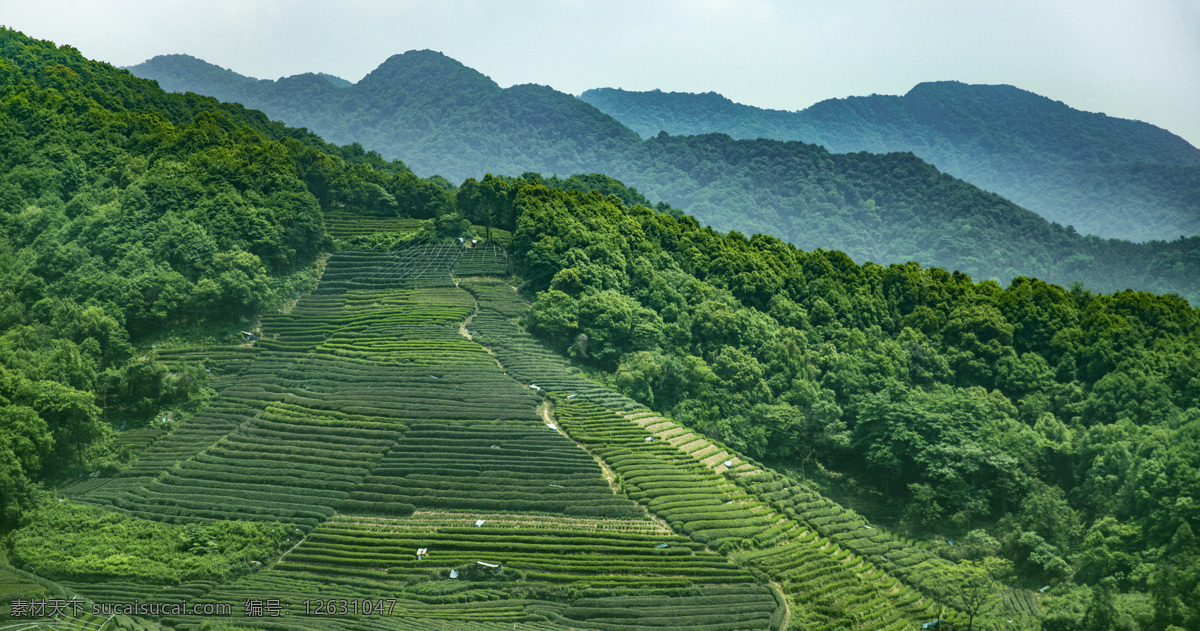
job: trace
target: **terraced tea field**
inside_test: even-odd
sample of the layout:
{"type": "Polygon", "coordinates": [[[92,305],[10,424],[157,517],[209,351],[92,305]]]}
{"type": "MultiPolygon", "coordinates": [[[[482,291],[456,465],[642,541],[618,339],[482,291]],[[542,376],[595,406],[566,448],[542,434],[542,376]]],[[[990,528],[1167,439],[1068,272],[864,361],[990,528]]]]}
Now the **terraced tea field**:
{"type": "MultiPolygon", "coordinates": [[[[410,235],[419,229],[424,220],[408,218],[365,215],[345,212],[326,212],[325,217],[326,232],[334,239],[341,240],[382,234],[397,235],[410,235]]],[[[490,231],[492,241],[497,244],[506,245],[511,242],[511,232],[493,227],[490,231]]],[[[471,225],[476,235],[486,235],[488,230],[484,225],[471,225]]]]}
{"type": "MultiPolygon", "coordinates": [[[[264,316],[254,351],[230,351],[224,384],[208,407],[168,433],[150,430],[126,437],[142,451],[136,463],[117,478],[89,480],[65,490],[75,500],[167,524],[205,524],[224,519],[279,522],[294,530],[297,543],[275,560],[229,583],[194,581],[165,586],[125,580],[59,581],[55,587],[101,602],[170,597],[190,602],[235,602],[229,625],[270,629],[783,629],[910,629],[936,616],[935,589],[943,562],[806,489],[588,379],[523,332],[516,319],[529,307],[506,281],[478,277],[508,274],[507,259],[487,250],[428,243],[391,253],[340,252],[329,260],[321,284],[288,313],[264,316]],[[277,604],[277,615],[247,615],[241,604],[260,598],[277,604]]],[[[156,621],[170,628],[196,629],[204,618],[167,616],[156,621]]]]}
{"type": "Polygon", "coordinates": [[[359,236],[366,236],[381,233],[405,233],[413,231],[419,227],[421,220],[408,218],[373,216],[341,212],[331,212],[325,214],[326,232],[335,239],[343,239],[359,236]]]}
{"type": "Polygon", "coordinates": [[[714,468],[725,464],[707,463],[686,452],[690,449],[702,455],[716,446],[696,449],[692,442],[645,441],[653,435],[629,418],[581,399],[569,400],[556,398],[556,413],[566,431],[582,443],[589,444],[621,478],[622,486],[630,498],[645,504],[652,513],[669,522],[672,528],[776,580],[793,603],[793,620],[803,628],[835,628],[851,619],[856,629],[901,629],[937,614],[934,603],[920,593],[890,577],[866,559],[832,541],[803,520],[776,511],[753,483],[771,475],[748,462],[718,474],[714,468]]]}
{"type": "MultiPolygon", "coordinates": [[[[757,583],[748,571],[649,520],[597,519],[540,515],[514,519],[511,513],[420,513],[408,518],[337,516],[323,524],[273,568],[211,593],[212,598],[235,601],[256,593],[284,594],[294,611],[317,593],[341,597],[397,599],[405,617],[502,622],[544,620],[578,628],[636,628],[673,619],[670,628],[764,628],[778,609],[769,589],[757,583]],[[620,615],[595,601],[618,604],[626,610],[620,615]],[[738,615],[723,617],[714,613],[718,604],[738,615]]],[[[303,621],[324,629],[332,618],[303,621]]]]}

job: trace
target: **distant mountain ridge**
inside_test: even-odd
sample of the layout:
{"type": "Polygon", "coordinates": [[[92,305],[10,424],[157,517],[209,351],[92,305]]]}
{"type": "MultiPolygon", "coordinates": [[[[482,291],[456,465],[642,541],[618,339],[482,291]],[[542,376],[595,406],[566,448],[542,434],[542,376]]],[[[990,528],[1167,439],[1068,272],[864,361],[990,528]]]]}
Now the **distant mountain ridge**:
{"type": "Polygon", "coordinates": [[[310,73],[274,80],[254,80],[186,55],[159,56],[128,69],[136,75],[158,81],[167,91],[193,91],[262,110],[271,116],[314,131],[337,144],[360,143],[390,158],[400,158],[418,174],[439,174],[455,181],[481,176],[486,172],[516,174],[529,170],[566,175],[597,170],[594,154],[611,156],[639,143],[636,133],[579,99],[544,86],[520,85],[504,89],[484,75],[438,52],[422,50],[392,56],[354,85],[341,87],[310,73]],[[579,146],[588,147],[581,156],[579,146]]]}
{"type": "Polygon", "coordinates": [[[910,152],[881,155],[866,153],[837,154],[811,143],[771,140],[736,140],[725,134],[683,136],[662,134],[647,139],[581,99],[536,84],[502,88],[481,73],[434,51],[412,51],[391,57],[355,85],[340,88],[312,74],[271,81],[243,80],[189,57],[156,58],[129,70],[148,79],[163,78],[172,89],[193,89],[259,109],[289,125],[305,127],[336,143],[357,143],[388,158],[399,158],[420,175],[440,174],[454,180],[485,175],[602,173],[618,178],[653,200],[665,200],[719,230],[774,234],[801,247],[841,250],[857,261],[888,263],[915,261],[1006,283],[1015,276],[1032,276],[1065,285],[1078,280],[1095,289],[1110,291],[1133,288],[1200,299],[1200,278],[1188,270],[1200,269],[1200,238],[1143,244],[1086,237],[934,168],[910,152]]]}
{"type": "Polygon", "coordinates": [[[620,120],[646,138],[665,130],[671,134],[725,133],[735,138],[767,138],[817,143],[836,153],[910,151],[944,171],[1006,197],[1050,219],[1089,234],[1137,240],[1173,238],[1200,233],[1200,150],[1174,134],[1150,124],[1076,110],[1065,104],[1009,85],[973,85],[950,81],[919,84],[903,96],[876,95],[825,100],[799,112],[763,109],[736,103],[716,93],[630,92],[608,88],[585,91],[580,98],[620,120]]]}

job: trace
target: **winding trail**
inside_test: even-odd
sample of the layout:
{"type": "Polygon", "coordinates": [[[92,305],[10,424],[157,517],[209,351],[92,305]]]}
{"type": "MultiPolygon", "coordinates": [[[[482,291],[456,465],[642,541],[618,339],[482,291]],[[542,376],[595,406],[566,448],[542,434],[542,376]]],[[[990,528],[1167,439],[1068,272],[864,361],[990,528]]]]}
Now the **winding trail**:
{"type": "Polygon", "coordinates": [[[490,347],[480,344],[472,336],[467,327],[474,317],[480,313],[480,309],[478,299],[471,295],[475,306],[474,312],[467,316],[463,321],[459,323],[458,333],[468,340],[479,344],[481,348],[491,356],[502,373],[508,376],[504,366],[492,351],[490,347]]]}
{"type": "Polygon", "coordinates": [[[783,619],[781,624],[779,627],[779,631],[787,631],[789,628],[791,614],[790,603],[787,595],[784,591],[781,584],[776,581],[770,581],[770,585],[777,590],[783,601],[785,610],[783,619]]]}
{"type": "MultiPolygon", "coordinates": [[[[617,474],[604,460],[585,446],[571,438],[557,421],[553,413],[553,403],[547,399],[538,408],[538,412],[546,423],[554,423],[556,431],[578,446],[591,456],[600,468],[614,494],[623,495],[624,493],[617,481],[617,474]]],[[[675,532],[668,522],[639,503],[638,505],[649,519],[653,521],[663,528],[665,532],[670,533],[675,532]]]]}
{"type": "Polygon", "coordinates": [[[294,545],[269,564],[263,567],[260,571],[270,570],[274,567],[297,547],[307,539],[307,534],[304,534],[294,545]]]}
{"type": "Polygon", "coordinates": [[[478,299],[471,295],[474,303],[474,311],[461,322],[460,322],[458,330],[459,334],[469,340],[474,341],[474,339],[467,328],[467,325],[472,321],[474,317],[480,313],[480,309],[478,299]]]}

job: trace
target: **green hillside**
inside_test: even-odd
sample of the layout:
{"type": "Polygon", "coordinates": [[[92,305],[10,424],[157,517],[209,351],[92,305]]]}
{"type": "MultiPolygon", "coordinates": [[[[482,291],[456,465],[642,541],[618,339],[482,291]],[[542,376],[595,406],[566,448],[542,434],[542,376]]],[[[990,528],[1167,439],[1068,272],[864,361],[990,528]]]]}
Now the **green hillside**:
{"type": "MultiPolygon", "coordinates": [[[[942,617],[953,628],[1166,629],[1195,627],[1199,561],[1192,499],[1200,465],[1200,313],[1179,296],[1066,288],[1021,276],[1007,287],[932,266],[857,264],[841,251],[799,249],[772,236],[723,234],[604,175],[469,179],[458,187],[352,145],[340,147],[205,96],[165,94],[151,83],[59,47],[3,29],[0,190],[0,497],[6,625],[24,628],[187,629],[908,629],[942,617]],[[83,611],[22,610],[44,598],[77,603],[83,611]]],[[[967,194],[1011,208],[909,156],[848,156],[845,163],[814,146],[798,145],[813,163],[790,165],[848,197],[863,191],[923,204],[967,194]],[[870,183],[874,168],[889,170],[892,187],[870,183]]],[[[645,145],[699,170],[714,156],[769,165],[782,143],[740,143],[718,136],[697,160],[686,141],[665,136],[645,145]]]]}
{"type": "Polygon", "coordinates": [[[142,428],[162,411],[193,412],[207,395],[206,375],[237,359],[237,351],[226,350],[208,366],[171,370],[171,348],[196,341],[233,350],[259,311],[281,305],[313,282],[319,271],[318,254],[331,246],[321,209],[389,211],[399,202],[431,214],[454,202],[437,181],[419,180],[400,162],[387,162],[357,146],[336,147],[307,132],[269,121],[262,113],[195,95],[171,95],[125,71],[84,59],[76,50],[34,40],[7,29],[0,31],[0,289],[0,393],[7,438],[0,446],[0,522],[11,525],[34,500],[37,480],[60,480],[123,468],[136,441],[118,440],[113,430],[142,428]]]}
{"type": "MultiPolygon", "coordinates": [[[[696,450],[715,438],[725,446],[698,453],[719,462],[735,451],[809,478],[825,491],[859,507],[871,521],[944,540],[943,558],[1007,562],[1012,582],[1029,589],[1052,588],[1040,601],[1055,624],[1071,628],[1086,612],[1111,605],[1128,628],[1159,628],[1198,620],[1185,595],[1197,587],[1196,515],[1187,509],[1200,471],[1200,311],[1175,297],[1132,292],[1103,295],[1020,277],[1008,287],[917,265],[857,265],[840,252],[804,251],[767,236],[720,235],[686,217],[679,219],[641,207],[625,208],[615,199],[526,186],[514,202],[523,209],[513,239],[514,259],[537,293],[527,327],[548,344],[638,402],[668,413],[673,423],[649,426],[661,438],[696,450]]],[[[915,559],[893,554],[863,520],[845,542],[838,528],[830,537],[906,581],[925,582],[905,570],[915,559]]],[[[748,479],[756,489],[787,491],[778,510],[821,510],[823,499],[766,475],[748,479]]]]}
{"type": "MultiPolygon", "coordinates": [[[[529,309],[509,284],[490,280],[453,283],[457,258],[424,248],[406,255],[438,273],[392,272],[397,254],[335,254],[317,288],[288,313],[265,318],[255,357],[206,409],[145,449],[129,472],[64,488],[72,503],[43,507],[12,535],[12,560],[95,602],[153,598],[165,579],[187,601],[238,603],[269,593],[290,610],[289,628],[326,629],[368,620],[378,628],[463,628],[469,623],[531,624],[530,628],[777,629],[788,616],[795,628],[902,629],[936,615],[929,596],[898,581],[838,534],[865,530],[861,519],[833,504],[780,504],[780,478],[706,440],[644,440],[669,424],[630,400],[580,378],[516,327],[512,317],[529,309]],[[320,598],[385,603],[387,613],[299,615],[320,598]],[[283,556],[273,561],[243,549],[238,561],[226,560],[230,527],[283,556]],[[139,562],[152,542],[178,537],[205,542],[200,558],[189,547],[139,562]],[[98,505],[117,512],[88,512],[75,502],[98,505]],[[723,476],[725,458],[737,460],[731,476],[723,476]],[[543,385],[537,392],[521,382],[534,377],[543,385]]],[[[946,570],[921,550],[927,592],[946,570]]],[[[196,628],[198,619],[166,615],[158,620],[175,628],[196,628]]],[[[898,557],[912,546],[885,537],[882,546],[898,557]]],[[[236,611],[236,625],[270,623],[236,611]]]]}
{"type": "MultiPolygon", "coordinates": [[[[16,151],[3,166],[6,316],[3,337],[4,506],[9,608],[50,595],[82,606],[54,624],[83,628],[281,628],[272,615],[287,607],[289,628],[663,628],[838,628],[902,629],[935,615],[934,594],[905,585],[708,467],[708,455],[648,442],[636,420],[651,416],[633,401],[584,378],[514,324],[529,305],[505,282],[513,263],[493,242],[465,248],[445,236],[478,229],[507,239],[514,218],[495,212],[507,185],[490,177],[455,190],[353,146],[340,148],[205,97],[167,95],[133,76],[8,30],[2,32],[6,143],[16,151]],[[729,558],[733,551],[807,545],[784,575],[778,565],[729,558]],[[235,605],[200,615],[157,608],[165,600],[178,606],[235,605]],[[317,256],[335,243],[356,243],[385,249],[317,256]],[[687,489],[674,504],[648,514],[649,497],[670,498],[672,488],[687,489]],[[657,472],[643,480],[629,455],[636,454],[657,472]],[[544,385],[535,390],[515,375],[535,375],[544,385]],[[494,338],[495,355],[471,335],[494,338]],[[119,607],[132,602],[155,605],[155,611],[119,607]]],[[[632,200],[645,199],[601,175],[545,181],[568,189],[599,185],[632,200]]],[[[18,616],[36,629],[45,609],[18,616]]]]}
{"type": "Polygon", "coordinates": [[[1091,289],[1105,291],[1130,289],[1182,295],[1190,300],[1200,299],[1200,289],[1192,272],[1200,263],[1200,237],[1137,244],[1081,234],[1050,222],[1008,201],[941,172],[911,154],[833,154],[816,145],[768,140],[735,140],[723,135],[678,137],[663,135],[644,141],[642,154],[612,168],[614,177],[635,183],[648,195],[662,197],[718,230],[773,234],[803,249],[829,248],[842,251],[855,260],[884,264],[917,261],[1005,284],[1019,276],[1034,277],[1065,286],[1078,280],[1091,289]],[[656,186],[643,185],[644,173],[656,173],[656,186]]]}
{"type": "MultiPolygon", "coordinates": [[[[483,75],[432,51],[412,51],[389,59],[354,86],[339,88],[310,74],[273,81],[252,81],[188,56],[157,57],[130,70],[172,88],[196,90],[258,108],[287,123],[307,127],[336,142],[357,142],[390,158],[402,159],[419,173],[437,173],[458,181],[491,173],[603,173],[618,178],[652,200],[668,202],[718,229],[772,234],[805,249],[828,248],[845,252],[855,260],[884,264],[916,261],[1006,283],[1017,276],[1031,276],[1066,286],[1076,280],[1099,292],[1132,289],[1200,298],[1198,238],[1176,239],[1182,232],[1171,229],[1166,240],[1139,244],[1080,235],[970,184],[941,173],[909,152],[883,155],[832,153],[812,143],[733,139],[723,135],[657,136],[641,141],[635,132],[580,100],[545,87],[528,85],[503,89],[483,75]]],[[[1174,190],[1153,167],[1140,170],[1151,179],[1110,172],[1121,165],[1089,165],[1096,179],[1131,190],[1174,190]]],[[[1170,160],[1185,172],[1193,150],[1181,141],[1156,154],[1148,148],[1137,155],[1147,159],[1170,160]]],[[[1155,147],[1165,132],[1157,130],[1136,146],[1155,147]]],[[[1044,168],[1024,163],[1015,174],[1046,173],[1044,168]]],[[[1142,212],[1121,210],[1121,221],[1141,221],[1142,212]]],[[[1126,126],[1118,125],[1104,139],[1125,138],[1126,126]]],[[[1040,154],[1022,144],[1019,159],[1040,154]]],[[[1083,159],[1070,152],[1062,160],[1083,159]]],[[[1135,151],[1116,144],[1113,151],[1135,151]]]]}
{"type": "Polygon", "coordinates": [[[826,100],[796,112],[763,109],[735,103],[715,93],[700,94],[626,91],[606,88],[586,91],[579,97],[648,138],[664,130],[673,135],[724,133],[739,139],[766,138],[819,144],[834,152],[911,152],[945,172],[1000,195],[1053,221],[1087,234],[1140,241],[1200,234],[1200,152],[1181,138],[1149,124],[1075,110],[1066,105],[1011,86],[940,82],[919,84],[902,97],[877,95],[826,100]]]}

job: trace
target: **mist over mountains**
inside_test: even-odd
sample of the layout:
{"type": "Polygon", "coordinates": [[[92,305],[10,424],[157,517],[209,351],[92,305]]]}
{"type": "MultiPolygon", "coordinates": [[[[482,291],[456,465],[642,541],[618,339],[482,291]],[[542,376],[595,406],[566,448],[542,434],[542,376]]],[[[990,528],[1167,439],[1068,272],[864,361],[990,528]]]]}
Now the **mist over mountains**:
{"type": "Polygon", "coordinates": [[[412,51],[391,57],[354,85],[341,86],[328,78],[309,73],[272,81],[251,79],[186,55],[161,56],[129,69],[140,77],[157,80],[165,90],[179,92],[192,91],[261,110],[273,118],[310,129],[333,143],[346,144],[356,142],[387,157],[401,159],[420,175],[438,174],[456,182],[490,173],[518,175],[526,170],[566,175],[597,170],[621,153],[641,143],[637,134],[611,117],[572,96],[544,86],[524,85],[503,89],[486,76],[434,51],[412,51]]]}
{"type": "Polygon", "coordinates": [[[798,112],[763,109],[736,103],[716,93],[631,92],[608,88],[585,91],[580,98],[613,116],[642,135],[726,133],[734,138],[796,140],[821,145],[836,153],[862,152],[912,152],[945,172],[999,194],[1055,222],[1073,226],[1081,233],[1134,240],[1169,239],[1200,233],[1200,150],[1168,131],[1146,123],[1076,110],[1060,102],[1008,85],[972,85],[949,81],[919,84],[903,96],[876,95],[825,100],[798,112]]]}
{"type": "MultiPolygon", "coordinates": [[[[916,261],[1006,283],[1015,276],[1033,276],[1064,285],[1077,280],[1104,292],[1132,288],[1197,297],[1200,238],[1138,244],[1082,235],[1074,228],[1050,222],[1008,200],[938,170],[913,153],[835,153],[817,144],[792,140],[740,140],[725,134],[639,136],[638,132],[581,99],[536,84],[502,88],[486,76],[436,51],[413,51],[392,57],[354,85],[313,74],[261,82],[183,55],[156,57],[129,70],[174,91],[193,91],[256,108],[290,125],[305,127],[336,143],[357,143],[390,159],[401,159],[419,175],[440,174],[455,182],[489,173],[514,175],[532,171],[545,174],[606,173],[636,188],[652,200],[664,200],[718,229],[770,233],[804,247],[842,250],[856,260],[884,263],[916,261]]],[[[883,117],[895,128],[919,130],[924,143],[956,156],[951,138],[966,138],[979,145],[1007,137],[980,133],[1001,125],[980,116],[974,127],[948,114],[940,127],[932,104],[918,117],[900,101],[867,99],[815,108],[825,119],[857,119],[857,126],[816,140],[836,144],[872,138],[874,150],[893,150],[886,136],[866,123],[883,117]]],[[[1161,162],[1144,168],[1145,186],[1164,176],[1171,185],[1158,188],[1186,199],[1197,150],[1164,132],[1143,124],[1100,117],[1112,123],[1106,136],[1110,153],[1161,162]]],[[[1109,183],[1121,180],[1104,169],[1136,174],[1136,168],[1088,153],[1086,141],[1051,156],[1065,165],[1086,164],[1109,183]]],[[[1036,133],[1007,141],[1012,157],[1053,143],[1036,133]]],[[[1020,172],[1044,169],[1013,157],[995,161],[1021,180],[1020,172]]],[[[1068,122],[1076,121],[1068,108],[1054,106],[1048,110],[1068,122]]],[[[927,84],[934,93],[959,91],[957,84],[927,84]]],[[[1066,124],[1050,118],[1039,125],[1061,129],[1066,124]]],[[[763,113],[762,120],[773,120],[789,113],[763,113]]],[[[923,102],[934,104],[955,99],[930,97],[923,102]]],[[[1124,212],[1123,218],[1140,222],[1137,212],[1124,212]]],[[[1089,137],[1083,132],[1061,132],[1071,138],[1089,137]]],[[[947,112],[970,111],[961,103],[947,112]]]]}

